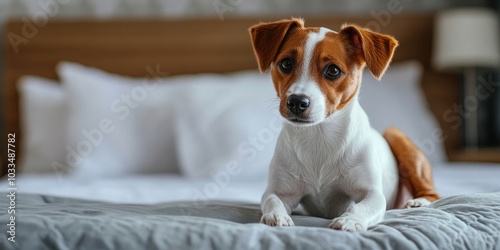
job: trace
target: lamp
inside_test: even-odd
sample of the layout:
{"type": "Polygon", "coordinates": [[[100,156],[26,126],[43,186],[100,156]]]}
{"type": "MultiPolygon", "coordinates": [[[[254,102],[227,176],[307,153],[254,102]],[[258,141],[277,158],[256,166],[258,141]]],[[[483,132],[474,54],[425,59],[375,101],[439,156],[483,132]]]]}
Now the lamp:
{"type": "Polygon", "coordinates": [[[466,101],[472,97],[476,103],[476,107],[471,110],[467,110],[470,114],[469,118],[465,118],[465,143],[466,149],[478,149],[478,121],[477,110],[478,106],[476,92],[476,68],[494,68],[500,66],[499,20],[495,11],[489,9],[479,8],[465,8],[463,9],[454,9],[441,12],[437,15],[435,26],[435,34],[433,60],[433,64],[436,69],[452,71],[460,70],[464,70],[464,93],[463,106],[467,107],[466,101]]]}

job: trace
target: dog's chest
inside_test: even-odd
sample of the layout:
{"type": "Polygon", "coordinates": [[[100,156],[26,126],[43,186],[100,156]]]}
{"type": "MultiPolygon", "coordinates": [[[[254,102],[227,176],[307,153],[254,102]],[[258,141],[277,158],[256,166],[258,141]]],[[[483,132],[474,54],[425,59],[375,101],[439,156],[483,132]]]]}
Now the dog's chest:
{"type": "Polygon", "coordinates": [[[342,177],[346,169],[343,163],[341,155],[343,151],[339,145],[334,143],[330,138],[325,138],[324,136],[312,134],[314,135],[304,135],[293,138],[289,148],[291,154],[295,155],[294,168],[296,171],[296,175],[300,180],[305,188],[307,193],[311,192],[320,194],[329,193],[335,188],[336,184],[342,177]]]}
{"type": "Polygon", "coordinates": [[[312,215],[328,218],[332,218],[343,213],[352,200],[344,191],[343,187],[349,182],[349,167],[345,161],[346,146],[341,142],[337,142],[337,138],[333,138],[320,134],[310,134],[296,135],[290,139],[288,146],[289,153],[294,156],[294,160],[289,164],[293,164],[294,174],[297,182],[301,183],[302,191],[304,196],[301,203],[308,213],[312,215]]]}

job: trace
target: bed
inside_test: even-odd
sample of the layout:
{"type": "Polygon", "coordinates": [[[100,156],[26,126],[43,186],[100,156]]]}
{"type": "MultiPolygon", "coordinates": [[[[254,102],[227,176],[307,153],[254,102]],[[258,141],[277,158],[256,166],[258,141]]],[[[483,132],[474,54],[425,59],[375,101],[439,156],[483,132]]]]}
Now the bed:
{"type": "MultiPolygon", "coordinates": [[[[460,133],[441,115],[458,101],[459,85],[455,76],[434,71],[430,64],[433,14],[396,15],[387,27],[378,26],[382,31],[396,36],[401,45],[390,69],[380,84],[365,74],[360,98],[377,130],[395,122],[422,147],[432,160],[436,188],[444,198],[427,207],[413,209],[388,211],[383,221],[361,233],[348,233],[327,229],[328,220],[309,216],[298,210],[291,216],[298,226],[290,228],[272,228],[258,223],[260,218],[259,202],[267,182],[267,167],[280,126],[274,108],[273,90],[268,76],[258,74],[246,28],[262,20],[273,20],[278,18],[241,18],[222,21],[212,19],[91,21],[73,20],[53,20],[26,43],[6,48],[5,85],[5,132],[16,135],[16,175],[5,175],[0,182],[2,204],[15,205],[14,242],[2,239],[0,249],[341,249],[500,249],[500,164],[453,162],[446,161],[460,146],[460,133]],[[201,108],[222,93],[216,107],[208,111],[201,108]],[[134,105],[122,101],[120,92],[136,97],[134,105]],[[441,129],[447,139],[437,141],[434,134],[441,129]],[[259,93],[262,97],[257,100],[247,98],[252,93],[259,93]],[[389,115],[380,113],[380,105],[388,110],[389,115]]],[[[344,22],[375,25],[371,17],[306,17],[306,25],[328,26],[336,29],[344,22]]],[[[12,237],[10,208],[1,209],[0,218],[5,238],[12,237]]],[[[7,33],[22,34],[23,22],[14,20],[8,23],[7,33]]],[[[10,156],[3,154],[2,174],[8,173],[10,156]]]]}

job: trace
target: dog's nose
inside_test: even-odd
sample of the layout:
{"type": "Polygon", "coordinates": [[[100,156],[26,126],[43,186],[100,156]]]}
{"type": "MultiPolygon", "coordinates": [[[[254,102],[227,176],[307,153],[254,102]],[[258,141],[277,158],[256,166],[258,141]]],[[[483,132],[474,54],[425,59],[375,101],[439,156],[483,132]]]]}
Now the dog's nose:
{"type": "Polygon", "coordinates": [[[287,106],[290,111],[295,114],[299,114],[302,113],[306,110],[307,110],[310,105],[310,101],[308,97],[304,95],[298,95],[292,94],[294,95],[290,95],[287,99],[287,106]]]}

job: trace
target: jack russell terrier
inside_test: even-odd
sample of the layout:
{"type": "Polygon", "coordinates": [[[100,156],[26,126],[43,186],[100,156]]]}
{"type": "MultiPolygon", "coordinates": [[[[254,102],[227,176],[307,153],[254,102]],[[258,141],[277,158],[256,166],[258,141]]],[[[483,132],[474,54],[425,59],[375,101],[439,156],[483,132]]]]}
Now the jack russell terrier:
{"type": "Polygon", "coordinates": [[[430,163],[426,157],[405,135],[395,128],[386,129],[383,136],[371,128],[368,117],[358,102],[358,96],[363,68],[367,67],[375,78],[380,79],[389,65],[398,43],[393,37],[381,34],[353,25],[344,25],[339,33],[323,27],[304,27],[303,19],[291,19],[255,25],[249,29],[260,72],[264,72],[270,67],[273,81],[280,103],[279,110],[286,122],[280,135],[270,167],[269,183],[261,203],[262,215],[261,222],[271,226],[294,226],[290,214],[300,203],[307,213],[313,216],[333,219],[328,227],[348,231],[363,231],[382,220],[386,209],[405,207],[417,207],[427,205],[439,198],[434,188],[430,163]],[[405,194],[414,198],[404,202],[405,194]]]}

